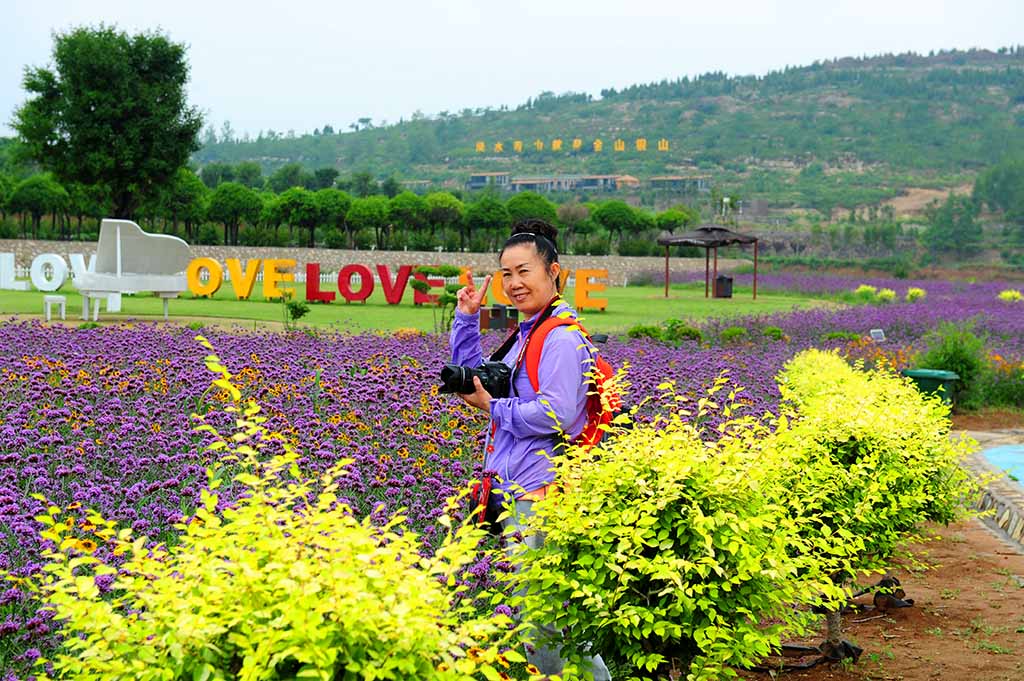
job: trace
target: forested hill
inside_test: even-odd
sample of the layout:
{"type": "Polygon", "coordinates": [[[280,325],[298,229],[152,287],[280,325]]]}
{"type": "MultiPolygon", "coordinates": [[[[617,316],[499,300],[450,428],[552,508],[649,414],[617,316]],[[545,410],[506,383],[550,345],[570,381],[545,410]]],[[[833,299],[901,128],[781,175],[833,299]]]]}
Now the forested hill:
{"type": "Polygon", "coordinates": [[[1024,46],[998,50],[951,51],[925,56],[911,54],[839,59],[757,76],[730,76],[722,73],[602,91],[600,95],[543,93],[514,109],[482,109],[423,116],[381,126],[363,118],[360,122],[334,121],[309,134],[262,132],[255,140],[217,139],[211,129],[195,158],[199,162],[257,160],[268,171],[291,161],[312,168],[331,166],[344,173],[366,170],[380,177],[393,174],[404,180],[464,181],[470,171],[505,171],[530,176],[566,173],[628,173],[643,179],[654,175],[698,171],[743,176],[759,169],[800,168],[813,161],[854,172],[877,170],[892,173],[959,175],[994,163],[1010,150],[1024,148],[1024,46]],[[625,151],[614,151],[614,140],[623,140],[625,151]],[[658,140],[667,140],[668,151],[657,150],[658,140]],[[513,150],[516,139],[524,144],[520,154],[513,150]],[[646,140],[647,150],[638,150],[637,139],[646,140]],[[602,151],[594,151],[594,140],[602,140],[602,151]],[[477,151],[477,142],[485,142],[486,152],[477,151]],[[561,150],[552,150],[554,140],[561,140],[561,150]]]}

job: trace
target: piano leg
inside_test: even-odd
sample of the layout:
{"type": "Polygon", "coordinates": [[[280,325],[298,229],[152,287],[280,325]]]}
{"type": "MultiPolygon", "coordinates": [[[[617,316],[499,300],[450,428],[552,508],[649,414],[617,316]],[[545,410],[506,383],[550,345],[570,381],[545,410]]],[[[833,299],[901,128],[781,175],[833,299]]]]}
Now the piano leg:
{"type": "Polygon", "coordinates": [[[95,297],[92,299],[93,309],[93,321],[98,321],[98,317],[101,299],[99,297],[95,297]]]}
{"type": "Polygon", "coordinates": [[[89,310],[90,298],[87,294],[83,292],[82,295],[83,306],[82,311],[82,319],[88,322],[89,316],[89,310]]]}
{"type": "Polygon", "coordinates": [[[169,298],[163,297],[162,301],[163,303],[163,316],[165,321],[169,320],[168,319],[169,298]]]}

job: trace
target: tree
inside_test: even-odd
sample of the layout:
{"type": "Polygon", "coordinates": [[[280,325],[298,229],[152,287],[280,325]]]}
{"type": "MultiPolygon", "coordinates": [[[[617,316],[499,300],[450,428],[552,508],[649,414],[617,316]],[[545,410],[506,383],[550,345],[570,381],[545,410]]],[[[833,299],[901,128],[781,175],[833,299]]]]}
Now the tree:
{"type": "MultiPolygon", "coordinates": [[[[1024,230],[1024,159],[1012,159],[1000,163],[987,170],[979,176],[975,183],[973,197],[978,204],[986,204],[992,211],[1001,211],[1007,220],[1016,224],[1024,230]]],[[[1024,231],[1020,234],[1024,237],[1024,231]]]]}
{"type": "Polygon", "coordinates": [[[671,234],[678,229],[684,229],[692,226],[698,223],[700,218],[699,212],[694,209],[683,205],[681,205],[662,212],[655,217],[655,221],[657,228],[661,231],[666,231],[671,234]]]}
{"type": "Polygon", "coordinates": [[[359,198],[364,198],[379,193],[380,189],[378,183],[369,172],[362,171],[354,174],[350,182],[352,193],[359,198]]]}
{"type": "Polygon", "coordinates": [[[363,230],[373,230],[378,248],[383,248],[382,236],[388,220],[388,199],[383,196],[369,196],[367,197],[354,199],[346,217],[346,222],[353,233],[363,230]]]}
{"type": "Polygon", "coordinates": [[[968,197],[950,194],[942,204],[932,204],[926,211],[929,223],[922,235],[922,240],[926,247],[931,251],[961,256],[973,254],[979,249],[982,237],[982,229],[975,219],[977,215],[977,205],[968,197]]]}
{"type": "Polygon", "coordinates": [[[14,124],[28,155],[54,174],[60,182],[102,186],[111,199],[114,216],[131,219],[139,205],[148,199],[153,200],[199,146],[197,136],[202,125],[201,113],[187,104],[185,88],[189,73],[184,44],[173,43],[161,33],[149,32],[132,36],[101,25],[97,28],[80,27],[56,36],[53,52],[54,70],[35,66],[25,70],[24,85],[30,97],[15,113],[14,124]]]}
{"type": "Polygon", "coordinates": [[[299,163],[289,163],[278,168],[270,177],[268,181],[270,188],[276,193],[281,194],[293,187],[306,187],[312,183],[312,175],[305,171],[299,163]]]}
{"type": "Polygon", "coordinates": [[[234,172],[235,180],[241,184],[252,189],[259,189],[263,187],[264,181],[262,169],[258,163],[254,161],[245,161],[235,165],[234,172]]]}
{"type": "Polygon", "coordinates": [[[183,221],[185,225],[186,240],[192,241],[195,227],[202,222],[206,212],[206,207],[209,191],[206,186],[193,171],[187,168],[180,168],[162,200],[162,214],[171,219],[173,232],[177,234],[177,226],[179,221],[183,221]]]}
{"type": "Polygon", "coordinates": [[[67,187],[69,196],[68,213],[77,219],[77,225],[78,239],[82,238],[83,219],[89,217],[96,220],[96,229],[98,233],[102,217],[109,213],[109,206],[104,199],[104,192],[95,186],[87,186],[75,183],[67,187]]]}
{"type": "Polygon", "coordinates": [[[380,191],[389,198],[392,198],[398,195],[402,190],[401,185],[393,175],[383,181],[380,186],[380,191]]]}
{"type": "Polygon", "coordinates": [[[236,182],[227,182],[219,185],[213,192],[207,212],[207,219],[224,224],[225,243],[229,245],[238,245],[239,225],[244,222],[249,225],[254,225],[261,215],[263,205],[259,195],[251,189],[236,182]]]}
{"type": "Polygon", "coordinates": [[[280,225],[287,220],[287,215],[285,203],[280,195],[275,194],[272,192],[264,192],[259,195],[263,204],[259,220],[264,227],[272,230],[275,244],[278,242],[278,233],[280,225]]]}
{"type": "Polygon", "coordinates": [[[515,195],[506,202],[506,206],[511,224],[528,219],[538,219],[543,220],[553,225],[557,223],[557,210],[555,205],[545,197],[534,192],[525,191],[515,195]]]}
{"type": "Polygon", "coordinates": [[[564,248],[568,248],[574,236],[577,232],[582,224],[588,219],[590,212],[586,206],[576,201],[572,201],[558,206],[556,213],[559,221],[563,228],[562,240],[564,248]]]}
{"type": "Polygon", "coordinates": [[[466,242],[472,235],[472,231],[491,230],[500,232],[508,229],[511,224],[506,206],[497,198],[485,192],[476,202],[469,204],[466,209],[460,232],[460,247],[465,248],[466,242]]]}
{"type": "Polygon", "coordinates": [[[210,189],[214,189],[223,182],[235,181],[235,168],[229,164],[224,162],[216,161],[207,164],[202,167],[199,175],[204,185],[210,189]]]}
{"type": "Polygon", "coordinates": [[[42,216],[48,213],[54,213],[66,208],[69,198],[67,191],[48,174],[36,174],[25,179],[16,186],[8,202],[9,209],[13,212],[23,213],[22,226],[23,235],[25,224],[24,215],[29,214],[32,219],[32,237],[38,239],[42,216]]]}
{"type": "Polygon", "coordinates": [[[323,223],[340,232],[345,230],[346,218],[352,202],[350,195],[338,189],[326,188],[316,192],[315,197],[318,204],[323,223]]]}
{"type": "Polygon", "coordinates": [[[427,215],[428,211],[426,202],[424,198],[410,191],[405,191],[390,199],[389,203],[388,216],[391,224],[398,227],[404,231],[416,232],[422,230],[427,224],[427,215]]]}
{"type": "Polygon", "coordinates": [[[6,221],[7,211],[7,203],[14,190],[15,184],[14,180],[7,174],[0,172],[0,222],[6,221]]]}
{"type": "Polygon", "coordinates": [[[308,230],[309,234],[307,244],[311,249],[315,246],[315,229],[321,222],[322,217],[321,206],[314,193],[303,187],[292,187],[280,195],[288,223],[292,226],[308,230]]]}
{"type": "Polygon", "coordinates": [[[334,186],[335,181],[339,174],[338,170],[331,167],[321,167],[314,171],[313,176],[313,185],[312,189],[316,190],[328,188],[334,186]]]}
{"type": "Polygon", "coordinates": [[[592,212],[592,219],[607,230],[610,237],[617,234],[620,240],[623,233],[632,233],[638,224],[636,212],[632,207],[620,200],[611,200],[601,204],[592,212]]]}
{"type": "Polygon", "coordinates": [[[453,226],[460,224],[464,215],[465,207],[463,203],[453,195],[447,192],[435,192],[427,195],[425,199],[427,210],[427,220],[433,235],[434,230],[440,229],[443,233],[453,226]]]}

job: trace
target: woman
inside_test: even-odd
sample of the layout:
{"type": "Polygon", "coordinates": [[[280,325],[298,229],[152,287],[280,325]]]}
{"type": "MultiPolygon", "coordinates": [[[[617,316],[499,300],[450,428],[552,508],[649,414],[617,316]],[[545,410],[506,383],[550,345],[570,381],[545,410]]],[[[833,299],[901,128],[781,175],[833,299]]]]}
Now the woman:
{"type": "MultiPolygon", "coordinates": [[[[461,396],[469,404],[490,414],[484,469],[497,472],[491,504],[509,507],[514,499],[513,514],[502,523],[507,528],[524,529],[535,501],[543,498],[554,479],[550,458],[559,444],[580,434],[586,422],[586,405],[589,386],[585,373],[592,364],[591,347],[579,331],[565,325],[554,328],[545,338],[538,368],[539,390],[535,391],[521,363],[525,347],[539,319],[549,314],[577,316],[559,296],[559,265],[556,244],[557,230],[545,222],[533,220],[515,225],[499,254],[503,291],[521,315],[515,341],[501,361],[513,368],[511,396],[494,399],[474,375],[475,392],[461,396]]],[[[474,287],[470,273],[470,284],[458,291],[456,311],[450,338],[453,364],[476,367],[483,361],[479,327],[479,308],[491,281],[488,275],[479,291],[474,287]]],[[[538,647],[532,653],[528,647],[528,659],[545,674],[561,674],[563,663],[557,649],[538,647]]],[[[611,679],[600,655],[589,659],[595,681],[611,679]]],[[[525,543],[532,548],[542,545],[544,535],[525,533],[525,543]]],[[[551,634],[551,629],[541,626],[541,630],[551,634]]]]}

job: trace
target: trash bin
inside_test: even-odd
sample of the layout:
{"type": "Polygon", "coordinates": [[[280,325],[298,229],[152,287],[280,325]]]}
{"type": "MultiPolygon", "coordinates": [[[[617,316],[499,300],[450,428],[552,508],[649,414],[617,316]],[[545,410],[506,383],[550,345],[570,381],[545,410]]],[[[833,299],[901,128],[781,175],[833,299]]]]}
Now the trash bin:
{"type": "Polygon", "coordinates": [[[946,404],[952,404],[954,383],[961,379],[955,372],[930,369],[909,369],[901,371],[901,374],[910,378],[922,393],[938,393],[946,404]]]}
{"type": "Polygon", "coordinates": [[[732,292],[733,278],[725,275],[718,275],[715,280],[714,293],[714,297],[719,298],[732,298],[732,292]]]}

